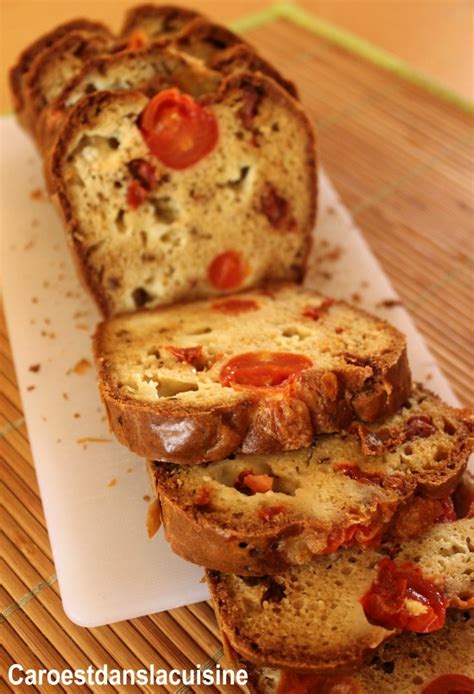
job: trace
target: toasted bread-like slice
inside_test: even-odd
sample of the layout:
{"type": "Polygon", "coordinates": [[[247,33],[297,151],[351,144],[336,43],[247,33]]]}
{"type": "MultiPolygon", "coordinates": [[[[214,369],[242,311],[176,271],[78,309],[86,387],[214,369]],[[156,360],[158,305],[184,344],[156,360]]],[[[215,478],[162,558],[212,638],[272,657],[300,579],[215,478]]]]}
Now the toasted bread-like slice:
{"type": "Polygon", "coordinates": [[[278,573],[291,566],[306,563],[315,556],[332,552],[340,547],[353,545],[374,546],[386,535],[399,539],[418,534],[448,513],[454,515],[454,509],[446,499],[454,490],[466,466],[471,447],[467,429],[461,413],[445,405],[432,394],[418,386],[401,411],[382,423],[368,426],[355,425],[349,433],[319,436],[312,448],[279,454],[259,455],[241,455],[206,465],[175,465],[163,463],[149,463],[153,484],[160,506],[165,532],[173,551],[189,561],[228,573],[259,575],[278,573]],[[366,450],[372,443],[375,451],[366,450]]]}
{"type": "Polygon", "coordinates": [[[96,330],[95,347],[100,389],[108,414],[111,428],[122,443],[141,456],[152,459],[183,464],[200,463],[219,460],[236,451],[263,453],[297,449],[311,444],[315,433],[343,430],[354,419],[373,421],[394,413],[410,397],[411,387],[404,336],[387,323],[342,302],[331,302],[319,294],[296,285],[282,284],[228,298],[187,303],[153,311],[143,311],[105,321],[96,330]]]}
{"type": "Polygon", "coordinates": [[[126,14],[123,26],[120,32],[121,39],[127,39],[135,32],[143,32],[148,39],[155,40],[178,33],[187,25],[192,21],[203,16],[201,14],[193,10],[172,5],[157,5],[150,3],[132,7],[126,14]]]}
{"type": "Polygon", "coordinates": [[[216,91],[222,80],[221,73],[204,67],[201,62],[171,48],[163,47],[155,43],[139,51],[123,51],[89,60],[75,77],[71,79],[56,100],[43,111],[37,125],[38,139],[46,157],[51,151],[70,110],[86,95],[100,91],[139,90],[149,97],[167,88],[176,87],[196,99],[216,91]]]}
{"type": "Polygon", "coordinates": [[[259,284],[267,280],[300,279],[303,273],[315,217],[316,187],[315,145],[312,127],[302,108],[273,81],[261,75],[236,75],[225,78],[218,91],[200,100],[199,105],[218,132],[213,149],[193,165],[176,170],[152,154],[140,129],[140,117],[150,102],[141,92],[101,92],[84,98],[70,114],[53,153],[51,169],[52,187],[84,276],[96,300],[106,315],[178,301],[223,293],[259,284]],[[133,206],[129,199],[130,186],[140,184],[140,177],[134,169],[137,162],[153,171],[153,184],[142,202],[133,206]]]}
{"type": "Polygon", "coordinates": [[[26,77],[32,64],[42,51],[51,47],[54,43],[62,38],[69,32],[77,30],[91,32],[96,32],[100,34],[107,34],[108,30],[106,26],[98,22],[94,22],[84,19],[75,19],[60,25],[40,37],[22,51],[16,63],[10,71],[9,77],[11,90],[14,102],[14,109],[18,118],[22,125],[26,125],[23,118],[24,114],[25,101],[24,86],[26,77]]]}
{"type": "Polygon", "coordinates": [[[304,694],[422,694],[429,685],[438,686],[434,691],[445,694],[455,691],[474,691],[474,615],[468,611],[461,613],[453,613],[448,619],[444,629],[428,635],[422,635],[406,632],[383,645],[365,666],[356,673],[339,677],[324,677],[292,673],[264,666],[258,667],[239,658],[236,665],[247,670],[249,677],[248,688],[252,694],[286,694],[289,690],[304,694]]]}
{"type": "Polygon", "coordinates": [[[94,30],[89,32],[76,30],[68,33],[60,39],[54,42],[49,48],[42,51],[33,62],[25,80],[24,94],[28,108],[25,117],[28,122],[29,129],[36,138],[41,131],[38,126],[43,110],[58,98],[65,86],[76,76],[87,61],[110,50],[112,43],[110,35],[94,30]]]}
{"type": "MultiPolygon", "coordinates": [[[[323,674],[348,669],[360,664],[385,641],[400,632],[401,628],[388,628],[369,622],[360,599],[376,586],[382,561],[388,561],[384,553],[376,550],[345,549],[327,557],[321,557],[303,566],[290,569],[278,576],[255,578],[207,571],[207,578],[221,630],[233,650],[247,660],[258,665],[323,674]]],[[[449,523],[440,523],[416,540],[408,540],[400,551],[391,554],[396,567],[417,566],[423,576],[444,599],[447,606],[457,609],[474,608],[474,586],[472,580],[474,561],[472,543],[474,519],[464,519],[449,523]]],[[[401,608],[414,618],[426,612],[427,608],[419,594],[409,593],[401,608]]],[[[404,586],[397,586],[403,596],[404,586]]]]}

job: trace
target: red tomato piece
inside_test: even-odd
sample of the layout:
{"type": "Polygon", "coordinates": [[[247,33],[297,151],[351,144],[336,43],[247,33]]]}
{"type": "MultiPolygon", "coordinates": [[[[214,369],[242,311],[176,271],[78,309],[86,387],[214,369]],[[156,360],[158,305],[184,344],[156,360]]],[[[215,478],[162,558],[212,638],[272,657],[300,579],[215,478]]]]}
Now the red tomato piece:
{"type": "Polygon", "coordinates": [[[253,300],[233,299],[228,299],[216,302],[212,305],[212,309],[228,315],[236,315],[247,312],[258,310],[259,306],[257,302],[253,300]]]}
{"type": "Polygon", "coordinates": [[[148,191],[135,180],[132,180],[129,184],[127,194],[127,203],[132,209],[136,209],[147,199],[148,195],[148,191]]]}
{"type": "Polygon", "coordinates": [[[133,51],[141,49],[145,47],[149,44],[149,39],[147,34],[143,31],[135,30],[131,35],[128,41],[126,49],[127,50],[133,51]]]}
{"type": "Polygon", "coordinates": [[[193,347],[185,348],[181,348],[170,346],[165,347],[179,362],[187,363],[192,366],[199,369],[202,365],[203,359],[203,351],[202,346],[193,347]]]}
{"type": "Polygon", "coordinates": [[[465,675],[455,674],[444,674],[434,680],[422,689],[420,694],[474,694],[474,679],[465,675]]]}
{"type": "Polygon", "coordinates": [[[366,616],[370,621],[389,629],[402,629],[419,633],[429,633],[444,627],[447,600],[440,589],[431,581],[425,578],[417,565],[409,562],[398,565],[392,560],[384,557],[378,565],[378,575],[368,592],[360,599],[366,616]]]}
{"type": "Polygon", "coordinates": [[[191,96],[181,93],[176,87],[162,91],[153,97],[141,115],[140,122],[140,129],[143,137],[151,152],[164,164],[170,168],[177,170],[185,169],[195,164],[209,154],[217,145],[219,133],[218,122],[210,107],[200,105],[191,96]]]}
{"type": "Polygon", "coordinates": [[[208,279],[211,285],[219,290],[230,290],[239,288],[248,272],[247,265],[239,252],[230,250],[216,256],[208,267],[208,279]]]}
{"type": "Polygon", "coordinates": [[[264,351],[260,352],[250,352],[241,354],[229,360],[220,372],[220,381],[222,385],[227,386],[273,387],[281,385],[302,371],[312,366],[312,361],[305,355],[282,352],[273,352],[264,351]]]}
{"type": "Polygon", "coordinates": [[[245,470],[240,472],[234,485],[235,488],[239,491],[250,496],[256,493],[265,493],[272,490],[273,482],[273,478],[268,475],[259,475],[254,473],[250,470],[245,470]]]}

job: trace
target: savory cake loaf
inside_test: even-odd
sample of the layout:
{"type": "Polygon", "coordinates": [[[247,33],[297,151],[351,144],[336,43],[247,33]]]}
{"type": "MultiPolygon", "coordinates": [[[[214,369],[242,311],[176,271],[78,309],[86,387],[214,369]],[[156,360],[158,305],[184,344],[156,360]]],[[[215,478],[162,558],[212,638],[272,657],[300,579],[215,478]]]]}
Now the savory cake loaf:
{"type": "Polygon", "coordinates": [[[295,449],[310,445],[316,433],[342,430],[354,419],[373,421],[393,414],[410,397],[411,385],[404,337],[390,325],[342,302],[332,301],[299,285],[281,284],[227,298],[195,302],[122,316],[103,322],[97,329],[94,346],[101,392],[107,410],[111,428],[121,442],[137,454],[150,459],[187,464],[219,460],[236,451],[264,453],[295,449]]]}
{"type": "Polygon", "coordinates": [[[178,465],[149,462],[152,484],[159,502],[164,528],[172,549],[186,560],[228,573],[259,575],[278,573],[291,566],[306,563],[315,556],[330,553],[344,545],[376,546],[386,537],[399,541],[417,535],[437,521],[456,518],[451,496],[465,469],[472,446],[462,412],[449,407],[423,388],[417,387],[400,411],[387,420],[368,426],[355,424],[345,433],[318,436],[312,448],[277,454],[261,455],[240,455],[207,465],[178,465]]]}
{"type": "Polygon", "coordinates": [[[315,149],[312,127],[301,106],[273,81],[261,75],[240,74],[225,78],[217,92],[198,100],[175,89],[162,91],[150,100],[139,92],[100,92],[83,98],[68,118],[52,156],[51,185],[85,280],[105,315],[239,290],[271,280],[302,278],[315,218],[316,186],[315,149]]]}
{"type": "Polygon", "coordinates": [[[458,693],[469,694],[474,691],[474,613],[467,611],[450,614],[444,628],[430,635],[422,635],[406,632],[382,645],[365,665],[357,673],[331,677],[298,673],[262,666],[256,666],[238,657],[236,665],[246,668],[249,675],[248,688],[252,694],[453,694],[458,693]]]}
{"type": "Polygon", "coordinates": [[[291,568],[277,576],[247,577],[207,570],[207,579],[223,638],[230,648],[246,660],[257,665],[320,674],[340,672],[359,665],[386,640],[404,631],[428,634],[444,627],[447,609],[469,609],[474,607],[474,554],[472,550],[474,518],[442,523],[435,526],[418,539],[405,542],[402,549],[390,548],[383,550],[353,548],[341,550],[327,557],[320,557],[305,565],[291,568]]]}
{"type": "Polygon", "coordinates": [[[87,34],[97,33],[101,35],[108,35],[108,29],[104,24],[83,19],[75,19],[60,25],[40,37],[22,51],[16,63],[10,71],[9,77],[11,92],[13,97],[15,113],[20,123],[25,127],[27,126],[25,118],[25,108],[26,104],[24,91],[26,78],[31,67],[34,62],[40,55],[43,51],[48,49],[56,42],[72,31],[81,31],[89,33],[87,34]]]}

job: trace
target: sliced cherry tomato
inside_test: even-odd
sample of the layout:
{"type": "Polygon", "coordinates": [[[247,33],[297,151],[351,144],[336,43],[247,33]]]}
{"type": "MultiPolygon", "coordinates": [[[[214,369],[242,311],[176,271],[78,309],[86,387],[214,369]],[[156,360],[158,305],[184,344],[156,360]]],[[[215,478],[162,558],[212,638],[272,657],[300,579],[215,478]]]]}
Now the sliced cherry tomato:
{"type": "Polygon", "coordinates": [[[399,540],[405,540],[419,535],[427,530],[436,523],[453,521],[457,518],[452,500],[450,496],[440,499],[432,499],[416,496],[406,505],[398,511],[395,523],[391,530],[391,534],[399,540]]]}
{"type": "Polygon", "coordinates": [[[212,309],[228,315],[236,315],[247,312],[258,310],[259,306],[257,302],[253,300],[233,299],[228,299],[216,302],[212,305],[212,309]]]}
{"type": "Polygon", "coordinates": [[[273,478],[268,475],[261,475],[255,474],[250,470],[243,470],[238,476],[234,486],[237,490],[248,495],[252,495],[256,493],[265,493],[272,490],[273,482],[273,478]]]}
{"type": "Polygon", "coordinates": [[[135,30],[131,35],[128,41],[126,49],[127,50],[133,51],[141,49],[145,47],[150,43],[149,38],[147,34],[143,31],[135,30]]]}
{"type": "Polygon", "coordinates": [[[455,674],[444,674],[434,680],[422,689],[420,694],[474,694],[474,679],[465,675],[455,674]]]}
{"type": "Polygon", "coordinates": [[[203,363],[203,350],[202,346],[191,347],[187,348],[181,348],[170,346],[166,346],[166,349],[179,361],[190,365],[196,368],[201,368],[203,363]]]}
{"type": "Polygon", "coordinates": [[[300,372],[312,366],[312,361],[305,355],[282,352],[273,352],[264,351],[244,353],[229,360],[220,372],[220,381],[222,385],[234,387],[238,386],[263,387],[272,387],[279,386],[300,372]]]}
{"type": "Polygon", "coordinates": [[[297,673],[289,671],[282,671],[280,678],[277,694],[359,694],[360,690],[359,686],[352,676],[322,676],[310,674],[297,673]]]}
{"type": "Polygon", "coordinates": [[[231,250],[220,254],[213,259],[208,269],[208,279],[211,285],[217,289],[222,290],[230,290],[239,288],[248,272],[247,265],[239,252],[231,250]]]}
{"type": "Polygon", "coordinates": [[[339,463],[335,465],[335,469],[354,480],[367,484],[374,483],[379,483],[384,478],[384,474],[380,472],[374,472],[364,471],[357,465],[350,463],[339,463]]]}
{"type": "Polygon", "coordinates": [[[151,152],[164,164],[172,169],[181,170],[192,166],[209,154],[217,146],[219,132],[217,119],[209,107],[199,105],[191,96],[181,93],[176,87],[161,92],[152,98],[142,114],[140,120],[140,129],[143,137],[151,152]]]}
{"type": "Polygon", "coordinates": [[[360,600],[367,618],[371,621],[384,627],[390,629],[398,628],[419,633],[429,633],[444,627],[446,609],[448,601],[439,588],[431,581],[425,578],[417,565],[409,562],[398,565],[392,560],[385,557],[378,565],[378,575],[368,592],[360,600]]]}
{"type": "Polygon", "coordinates": [[[132,180],[129,184],[127,192],[127,203],[132,209],[136,209],[147,199],[148,195],[148,191],[136,180],[132,180]]]}

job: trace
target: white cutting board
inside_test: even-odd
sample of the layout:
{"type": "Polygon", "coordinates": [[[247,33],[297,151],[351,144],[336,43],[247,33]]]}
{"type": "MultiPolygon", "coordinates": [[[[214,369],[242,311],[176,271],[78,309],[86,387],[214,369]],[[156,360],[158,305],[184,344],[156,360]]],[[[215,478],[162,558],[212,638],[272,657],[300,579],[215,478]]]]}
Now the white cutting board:
{"type": "MultiPolygon", "coordinates": [[[[143,497],[150,493],[144,462],[111,439],[97,391],[93,366],[81,374],[70,370],[85,359],[92,363],[90,337],[99,318],[98,310],[78,282],[59,219],[49,202],[30,194],[36,189],[44,190],[40,160],[33,147],[11,117],[0,118],[1,164],[1,213],[3,298],[18,380],[64,607],[72,622],[89,627],[124,620],[202,600],[208,597],[206,586],[200,582],[203,570],[172,555],[161,532],[149,541],[145,529],[147,504],[143,497]],[[104,439],[108,441],[81,443],[83,438],[104,439]]],[[[408,335],[411,364],[415,379],[429,379],[429,386],[454,405],[456,399],[403,308],[378,309],[379,301],[396,298],[388,281],[325,175],[321,176],[320,211],[314,255],[330,255],[318,265],[327,274],[324,278],[311,263],[307,283],[333,296],[348,298],[355,292],[361,296],[363,306],[389,318],[408,335]]]]}

